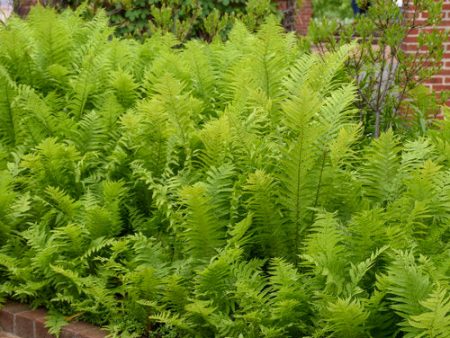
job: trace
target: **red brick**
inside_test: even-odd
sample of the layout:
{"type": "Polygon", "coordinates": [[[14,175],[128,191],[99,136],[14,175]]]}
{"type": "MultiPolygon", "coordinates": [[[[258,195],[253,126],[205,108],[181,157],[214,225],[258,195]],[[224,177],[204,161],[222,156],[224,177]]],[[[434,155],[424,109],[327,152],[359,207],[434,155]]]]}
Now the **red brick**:
{"type": "Polygon", "coordinates": [[[29,311],[31,310],[28,306],[18,303],[9,303],[7,304],[1,308],[1,311],[5,311],[10,313],[13,314],[29,311]]]}
{"type": "Polygon", "coordinates": [[[16,315],[15,314],[14,327],[14,331],[13,333],[21,337],[22,338],[35,338],[34,331],[35,331],[34,326],[35,325],[34,320],[34,312],[32,311],[28,311],[26,312],[22,312],[16,315]]]}
{"type": "Polygon", "coordinates": [[[13,326],[14,315],[6,311],[0,311],[0,328],[7,332],[13,332],[14,329],[13,326]]]}
{"type": "Polygon", "coordinates": [[[0,338],[18,338],[17,336],[13,336],[12,334],[2,331],[0,331],[0,338]]]}
{"type": "Polygon", "coordinates": [[[60,338],[73,338],[78,336],[76,335],[82,332],[85,331],[92,329],[92,325],[80,322],[75,322],[67,325],[63,327],[60,338]]]}
{"type": "Polygon", "coordinates": [[[304,0],[301,7],[300,7],[298,11],[299,13],[297,17],[296,24],[297,31],[301,34],[306,35],[310,21],[311,21],[313,13],[312,8],[312,4],[311,0],[304,0]]]}
{"type": "Polygon", "coordinates": [[[107,336],[107,332],[92,325],[81,322],[75,322],[66,326],[62,329],[61,338],[103,338],[107,336]]]}
{"type": "Polygon", "coordinates": [[[288,4],[286,0],[282,1],[284,0],[281,0],[277,1],[277,8],[281,11],[287,10],[288,6],[288,4]]]}
{"type": "Polygon", "coordinates": [[[37,310],[22,312],[16,314],[15,319],[15,333],[23,338],[31,337],[42,338],[50,338],[53,336],[48,335],[48,331],[45,329],[44,324],[46,313],[46,311],[42,309],[37,309],[37,310]],[[44,329],[47,335],[38,335],[37,331],[38,329],[40,334],[44,334],[44,329]],[[30,333],[30,325],[33,331],[30,333]]]}
{"type": "Polygon", "coordinates": [[[45,313],[44,316],[36,319],[35,322],[35,337],[38,338],[56,338],[55,336],[49,333],[47,328],[45,326],[45,313]]]}
{"type": "Polygon", "coordinates": [[[427,81],[428,83],[437,84],[442,84],[443,82],[443,78],[441,77],[433,77],[427,81]]]}
{"type": "Polygon", "coordinates": [[[107,336],[107,332],[98,328],[94,327],[91,327],[91,329],[86,330],[76,334],[74,338],[103,338],[107,336]]]}
{"type": "Polygon", "coordinates": [[[418,35],[408,35],[403,41],[403,43],[418,43],[418,35]]]}
{"type": "Polygon", "coordinates": [[[438,92],[450,90],[450,86],[448,85],[432,85],[432,88],[433,90],[438,92]]]}
{"type": "Polygon", "coordinates": [[[4,331],[13,333],[14,331],[14,314],[22,312],[31,310],[28,307],[22,304],[16,303],[9,303],[2,307],[0,311],[0,327],[2,327],[4,331]]]}
{"type": "Polygon", "coordinates": [[[446,77],[444,76],[449,76],[450,74],[450,69],[441,69],[438,75],[442,76],[446,77]]]}
{"type": "MultiPolygon", "coordinates": [[[[34,310],[30,310],[27,306],[20,304],[12,303],[4,307],[0,312],[0,323],[7,332],[15,333],[17,335],[21,338],[55,338],[55,336],[50,334],[45,326],[46,311],[42,309],[34,310]]],[[[60,338],[103,338],[107,336],[107,332],[87,323],[79,322],[75,322],[69,324],[62,328],[60,338]]]]}

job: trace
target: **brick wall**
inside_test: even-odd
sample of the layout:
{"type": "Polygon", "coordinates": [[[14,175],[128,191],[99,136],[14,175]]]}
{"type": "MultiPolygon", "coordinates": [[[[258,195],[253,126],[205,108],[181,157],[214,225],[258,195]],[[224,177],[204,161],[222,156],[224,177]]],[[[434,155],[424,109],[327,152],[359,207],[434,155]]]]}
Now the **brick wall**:
{"type": "Polygon", "coordinates": [[[303,0],[300,8],[296,8],[297,0],[276,0],[279,9],[284,13],[285,17],[284,25],[289,29],[296,30],[299,34],[306,35],[310,21],[311,21],[313,13],[312,0],[303,0]]]}
{"type": "Polygon", "coordinates": [[[30,12],[31,8],[37,4],[38,3],[46,3],[45,1],[33,0],[20,0],[18,1],[17,2],[17,14],[21,16],[21,17],[25,17],[30,12]]]}
{"type": "Polygon", "coordinates": [[[301,34],[306,35],[307,33],[309,24],[312,18],[313,14],[312,0],[303,0],[303,2],[298,14],[297,18],[296,27],[297,32],[301,34]]]}
{"type": "MultiPolygon", "coordinates": [[[[440,73],[432,77],[426,84],[432,90],[437,93],[444,91],[450,90],[450,40],[443,44],[445,49],[442,64],[442,69],[440,73]]],[[[404,42],[403,48],[406,52],[415,53],[418,49],[418,44],[417,39],[419,32],[428,29],[426,28],[412,29],[404,42]]],[[[445,31],[450,31],[450,0],[443,0],[442,21],[436,28],[445,31]]],[[[411,17],[414,12],[414,9],[412,5],[412,0],[406,1],[404,0],[404,10],[407,16],[411,17]]],[[[423,12],[418,15],[416,21],[417,25],[422,25],[426,23],[427,13],[423,12]]],[[[450,106],[450,100],[446,103],[450,106]]]]}
{"type": "MultiPolygon", "coordinates": [[[[11,333],[20,338],[55,338],[57,337],[49,333],[45,325],[45,322],[47,313],[44,309],[33,310],[25,305],[17,303],[8,303],[8,304],[0,308],[0,336],[2,336],[2,332],[11,333]]],[[[60,338],[104,338],[107,336],[107,332],[89,324],[81,322],[73,322],[64,326],[61,331],[60,338]]]]}

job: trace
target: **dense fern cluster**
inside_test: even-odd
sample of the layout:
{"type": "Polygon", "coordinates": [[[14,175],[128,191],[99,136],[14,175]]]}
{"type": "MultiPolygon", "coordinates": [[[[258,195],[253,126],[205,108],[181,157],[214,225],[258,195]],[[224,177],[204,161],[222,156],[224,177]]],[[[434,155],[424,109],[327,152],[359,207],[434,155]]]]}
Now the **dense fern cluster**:
{"type": "Polygon", "coordinates": [[[66,321],[82,319],[105,327],[116,337],[162,336],[167,337],[449,337],[450,327],[450,296],[448,290],[450,259],[450,123],[444,122],[436,132],[419,139],[405,140],[389,131],[373,142],[363,142],[354,107],[355,87],[345,79],[342,68],[352,45],[324,58],[304,53],[294,35],[284,33],[275,23],[267,22],[257,34],[249,34],[243,25],[236,24],[227,43],[191,41],[182,47],[171,35],[155,36],[143,43],[113,38],[105,16],[100,14],[92,21],[83,21],[77,12],[56,13],[37,7],[26,21],[12,18],[0,33],[0,295],[50,309],[49,325],[55,333],[66,321]]]}

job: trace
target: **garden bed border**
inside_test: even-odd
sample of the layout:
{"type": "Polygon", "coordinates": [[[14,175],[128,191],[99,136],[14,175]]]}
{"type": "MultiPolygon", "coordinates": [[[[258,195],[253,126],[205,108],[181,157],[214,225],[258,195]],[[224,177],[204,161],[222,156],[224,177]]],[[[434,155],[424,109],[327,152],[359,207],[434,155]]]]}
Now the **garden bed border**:
{"type": "MultiPolygon", "coordinates": [[[[5,332],[13,334],[21,338],[55,338],[55,336],[50,334],[45,327],[45,317],[47,313],[44,309],[38,309],[34,310],[23,304],[10,302],[0,308],[0,327],[5,332]]],[[[107,336],[107,332],[92,325],[82,322],[72,322],[61,329],[60,338],[103,338],[107,336]]]]}

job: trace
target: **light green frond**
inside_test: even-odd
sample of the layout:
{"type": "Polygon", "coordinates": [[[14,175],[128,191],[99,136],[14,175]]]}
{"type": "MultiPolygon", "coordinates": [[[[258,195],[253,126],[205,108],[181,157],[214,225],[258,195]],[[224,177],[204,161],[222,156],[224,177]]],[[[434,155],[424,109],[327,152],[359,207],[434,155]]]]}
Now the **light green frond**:
{"type": "Polygon", "coordinates": [[[187,146],[189,143],[190,134],[194,132],[194,122],[202,121],[202,109],[203,109],[201,101],[184,92],[186,87],[183,83],[169,75],[166,75],[156,84],[154,89],[157,95],[153,97],[156,109],[167,116],[171,127],[176,133],[178,141],[181,145],[187,146]]]}
{"type": "Polygon", "coordinates": [[[215,104],[216,97],[218,93],[215,86],[216,78],[210,63],[209,48],[207,48],[202,44],[197,41],[192,41],[187,43],[186,48],[183,52],[183,56],[186,60],[194,96],[200,99],[208,106],[212,109],[215,104]]]}
{"type": "Polygon", "coordinates": [[[283,225],[280,207],[276,202],[278,188],[274,178],[262,171],[257,171],[249,175],[244,189],[249,193],[248,204],[248,208],[253,216],[253,226],[252,231],[255,237],[254,241],[257,248],[255,251],[265,257],[272,257],[278,255],[289,255],[286,249],[290,241],[289,238],[292,234],[283,225]]]}
{"type": "Polygon", "coordinates": [[[391,302],[390,306],[397,314],[405,320],[401,326],[407,325],[409,316],[414,316],[424,312],[424,306],[420,303],[426,300],[432,290],[432,284],[429,275],[424,271],[424,267],[418,264],[412,252],[403,251],[405,252],[396,251],[396,256],[392,262],[388,267],[387,271],[387,275],[380,278],[379,283],[380,289],[387,293],[388,298],[391,302]]]}
{"type": "Polygon", "coordinates": [[[322,286],[324,291],[331,294],[339,295],[343,292],[345,285],[345,274],[346,266],[348,261],[345,257],[345,252],[344,242],[345,238],[341,227],[333,214],[324,212],[320,212],[317,216],[316,222],[312,226],[310,232],[305,241],[305,248],[301,257],[305,260],[303,264],[309,267],[312,273],[322,286]]]}
{"type": "Polygon", "coordinates": [[[364,305],[358,300],[351,300],[350,298],[344,299],[339,299],[335,302],[328,305],[329,316],[326,321],[330,331],[333,332],[333,336],[338,337],[358,338],[366,336],[366,322],[370,314],[364,309],[364,305]]]}
{"type": "Polygon", "coordinates": [[[74,200],[71,196],[67,195],[63,190],[57,187],[48,186],[45,191],[48,198],[48,203],[54,208],[59,211],[69,219],[69,220],[74,218],[77,212],[77,210],[80,206],[78,202],[74,200]]]}
{"type": "Polygon", "coordinates": [[[169,327],[169,328],[172,327],[180,329],[184,331],[191,332],[193,328],[193,324],[189,321],[177,314],[172,313],[168,311],[164,312],[161,312],[156,314],[149,317],[152,320],[156,322],[163,323],[169,327]]]}
{"type": "Polygon", "coordinates": [[[434,338],[443,338],[447,336],[450,331],[450,297],[448,293],[448,289],[446,287],[438,285],[426,300],[420,302],[422,306],[426,309],[423,313],[417,315],[411,316],[407,323],[411,326],[403,329],[408,333],[404,336],[410,338],[414,337],[419,338],[425,337],[434,338]]]}
{"type": "Polygon", "coordinates": [[[0,65],[0,140],[2,144],[10,146],[15,146],[18,141],[18,137],[17,135],[20,122],[16,112],[13,108],[13,103],[17,93],[17,88],[15,83],[11,79],[5,68],[0,65]]]}
{"type": "Polygon", "coordinates": [[[363,193],[375,202],[382,203],[393,199],[399,192],[399,183],[397,177],[398,170],[400,165],[399,150],[398,142],[392,131],[389,131],[381,135],[379,139],[373,141],[367,149],[364,163],[360,173],[364,188],[363,193]]]}
{"type": "Polygon", "coordinates": [[[213,167],[206,173],[207,192],[211,199],[212,207],[217,218],[226,220],[229,216],[231,205],[234,181],[236,177],[236,172],[233,165],[224,164],[217,168],[213,167]]]}
{"type": "MultiPolygon", "coordinates": [[[[20,86],[18,89],[18,94],[13,108],[18,112],[20,111],[20,116],[24,116],[22,119],[23,123],[22,132],[28,135],[29,142],[28,146],[34,146],[40,143],[44,139],[48,137],[55,137],[60,127],[58,124],[50,106],[31,88],[27,86],[20,86]]],[[[61,120],[61,125],[64,125],[61,120]]]]}
{"type": "Polygon", "coordinates": [[[198,133],[200,139],[204,148],[198,150],[197,156],[204,167],[216,167],[223,163],[225,163],[230,156],[230,152],[232,143],[232,138],[230,120],[226,115],[222,115],[219,119],[208,121],[198,133]]]}
{"type": "Polygon", "coordinates": [[[223,246],[225,237],[225,229],[222,222],[219,221],[214,211],[212,204],[212,198],[208,195],[206,186],[200,183],[193,186],[183,188],[180,192],[181,203],[186,206],[184,219],[185,223],[183,236],[186,240],[186,250],[192,254],[194,258],[205,260],[215,255],[217,249],[223,246]]]}
{"type": "Polygon", "coordinates": [[[119,103],[125,108],[129,108],[133,106],[137,97],[137,91],[138,85],[130,74],[124,71],[118,70],[111,75],[111,85],[119,103]]]}
{"type": "Polygon", "coordinates": [[[270,306],[271,318],[278,326],[282,326],[286,332],[292,332],[292,336],[306,329],[303,320],[308,312],[307,298],[300,275],[293,265],[279,258],[272,259],[269,271],[271,275],[269,279],[272,291],[272,298],[270,306]]]}
{"type": "Polygon", "coordinates": [[[209,265],[199,272],[195,281],[196,285],[195,290],[198,298],[211,300],[212,305],[217,307],[223,311],[229,313],[234,310],[236,301],[231,296],[224,298],[222,294],[229,293],[233,290],[236,279],[232,270],[232,266],[239,258],[242,253],[240,249],[230,249],[221,252],[216,259],[212,260],[209,265]]]}
{"type": "Polygon", "coordinates": [[[36,64],[44,76],[49,66],[56,64],[63,66],[69,66],[71,61],[71,53],[74,46],[72,38],[72,31],[62,17],[57,16],[55,11],[48,10],[41,7],[36,7],[31,12],[29,18],[29,23],[32,28],[34,46],[32,46],[33,50],[33,57],[36,64]]]}

